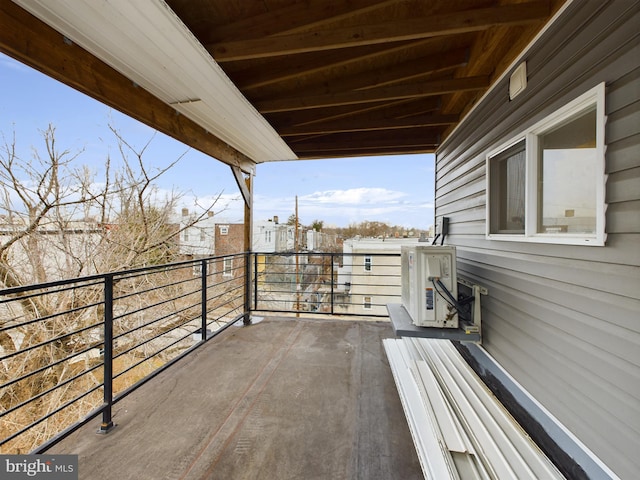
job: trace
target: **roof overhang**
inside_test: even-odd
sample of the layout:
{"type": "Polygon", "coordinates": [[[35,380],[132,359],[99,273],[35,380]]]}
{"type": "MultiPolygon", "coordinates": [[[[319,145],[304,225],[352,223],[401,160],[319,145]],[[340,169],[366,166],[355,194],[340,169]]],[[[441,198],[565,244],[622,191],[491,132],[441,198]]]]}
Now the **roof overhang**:
{"type": "Polygon", "coordinates": [[[298,158],[276,132],[245,98],[209,54],[164,2],[156,0],[114,0],[107,2],[79,2],[75,0],[14,0],[23,8],[65,36],[68,40],[77,44],[159,99],[257,163],[276,160],[290,160],[298,158]]]}
{"type": "Polygon", "coordinates": [[[156,129],[245,172],[253,172],[257,163],[284,160],[436,152],[442,143],[566,0],[433,0],[355,0],[335,3],[322,0],[264,0],[260,2],[237,0],[110,0],[88,2],[72,0],[1,0],[0,5],[0,50],[156,129]]]}

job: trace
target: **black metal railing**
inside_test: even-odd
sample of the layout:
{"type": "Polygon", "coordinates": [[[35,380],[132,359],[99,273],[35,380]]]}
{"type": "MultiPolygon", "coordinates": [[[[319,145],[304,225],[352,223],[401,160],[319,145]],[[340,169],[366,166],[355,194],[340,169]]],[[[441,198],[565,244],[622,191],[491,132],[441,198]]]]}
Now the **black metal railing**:
{"type": "Polygon", "coordinates": [[[181,358],[213,335],[245,316],[245,268],[248,256],[241,254],[144,268],[24,287],[0,290],[0,453],[28,453],[44,448],[66,431],[102,414],[101,431],[107,432],[113,425],[111,411],[112,405],[167,366],[181,358]]]}
{"type": "Polygon", "coordinates": [[[400,302],[400,254],[241,253],[34,285],[0,290],[0,453],[35,453],[43,451],[80,426],[101,415],[100,432],[107,432],[113,427],[112,406],[149,379],[240,319],[248,324],[252,311],[269,312],[387,317],[386,304],[400,302]]]}
{"type": "Polygon", "coordinates": [[[400,270],[400,253],[303,253],[257,253],[253,255],[254,289],[252,311],[289,312],[311,314],[350,315],[377,317],[388,317],[386,307],[387,303],[399,303],[401,295],[400,270]]]}

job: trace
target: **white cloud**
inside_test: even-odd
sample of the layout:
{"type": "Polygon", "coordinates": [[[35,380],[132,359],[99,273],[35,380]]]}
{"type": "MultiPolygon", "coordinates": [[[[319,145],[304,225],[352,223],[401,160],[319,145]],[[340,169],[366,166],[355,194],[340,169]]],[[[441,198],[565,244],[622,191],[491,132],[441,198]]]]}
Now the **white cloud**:
{"type": "Polygon", "coordinates": [[[331,190],[316,192],[300,197],[300,201],[309,205],[320,204],[343,205],[354,205],[381,204],[395,202],[408,195],[406,193],[394,191],[383,188],[369,188],[363,187],[345,190],[331,190]]]}
{"type": "MultiPolygon", "coordinates": [[[[384,222],[390,224],[425,228],[432,224],[433,205],[418,201],[414,201],[407,193],[383,188],[353,188],[355,189],[317,191],[311,194],[298,196],[298,210],[300,221],[304,224],[317,219],[325,221],[325,223],[345,227],[352,223],[358,223],[366,220],[384,222]]],[[[277,214],[283,220],[295,212],[295,197],[269,197],[262,195],[254,197],[254,219],[259,220],[270,218],[277,214]]]]}

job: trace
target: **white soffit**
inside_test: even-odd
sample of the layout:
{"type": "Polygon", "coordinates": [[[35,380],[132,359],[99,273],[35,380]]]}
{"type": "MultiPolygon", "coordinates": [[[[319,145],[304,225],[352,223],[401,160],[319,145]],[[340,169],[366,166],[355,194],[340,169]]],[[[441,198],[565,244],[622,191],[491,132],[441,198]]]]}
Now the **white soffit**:
{"type": "Polygon", "coordinates": [[[257,163],[280,160],[293,160],[298,158],[265,119],[245,98],[210,55],[163,0],[113,0],[91,1],[63,0],[13,0],[20,6],[172,107],[257,163]]]}

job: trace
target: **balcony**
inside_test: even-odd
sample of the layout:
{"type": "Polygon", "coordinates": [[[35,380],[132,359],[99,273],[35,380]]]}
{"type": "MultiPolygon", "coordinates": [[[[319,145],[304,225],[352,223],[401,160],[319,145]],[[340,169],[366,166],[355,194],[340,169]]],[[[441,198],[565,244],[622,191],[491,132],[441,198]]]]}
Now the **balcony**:
{"type": "Polygon", "coordinates": [[[422,478],[422,472],[381,340],[395,335],[381,307],[399,299],[399,255],[379,255],[375,263],[381,276],[360,272],[361,256],[332,254],[276,255],[241,254],[228,257],[216,257],[0,291],[2,388],[1,453],[67,453],[79,455],[79,478],[168,478],[264,478],[401,479],[422,478]]]}

